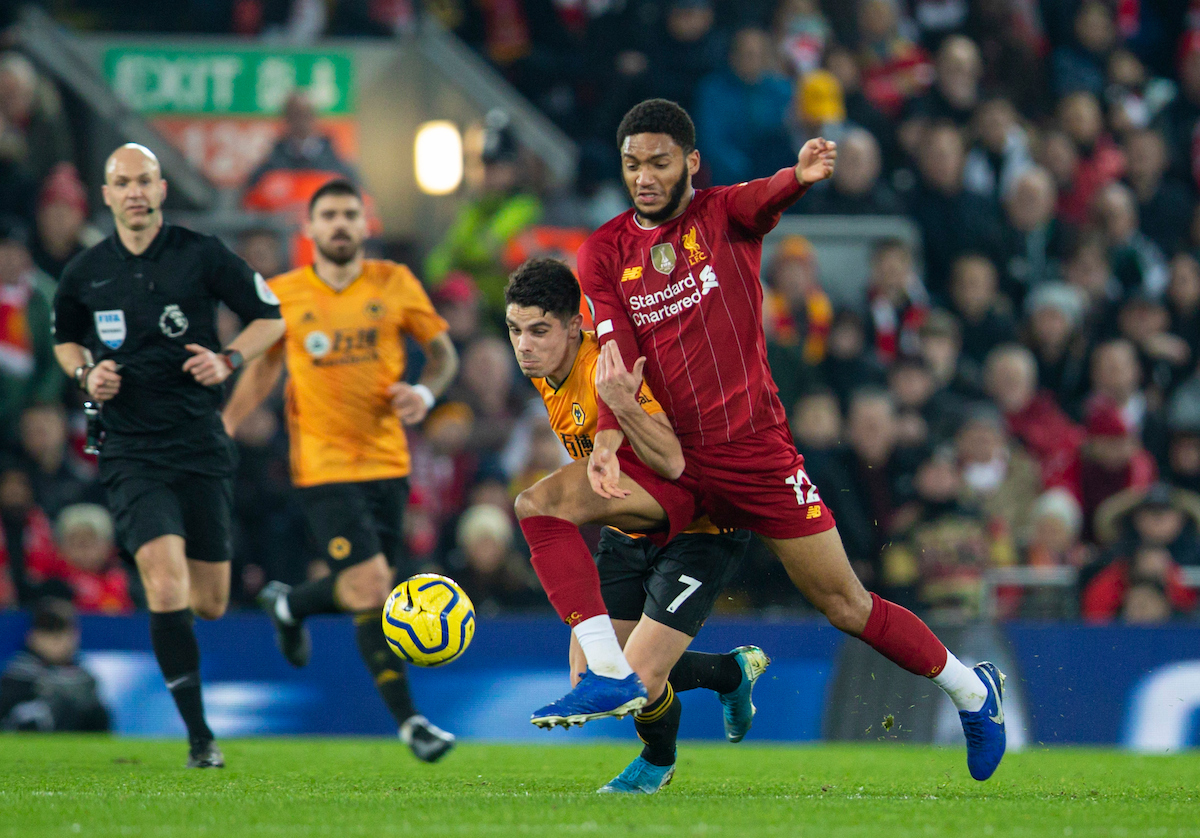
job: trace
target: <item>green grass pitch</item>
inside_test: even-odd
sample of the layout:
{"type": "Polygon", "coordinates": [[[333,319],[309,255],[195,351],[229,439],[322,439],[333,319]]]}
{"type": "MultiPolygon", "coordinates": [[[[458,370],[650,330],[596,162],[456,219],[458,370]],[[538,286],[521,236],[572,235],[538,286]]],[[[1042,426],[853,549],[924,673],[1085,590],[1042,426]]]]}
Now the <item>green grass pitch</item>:
{"type": "Polygon", "coordinates": [[[607,797],[593,793],[638,752],[634,745],[461,745],[437,766],[418,764],[398,741],[359,739],[228,740],[222,743],[230,767],[222,771],[183,771],[184,746],[178,742],[81,737],[0,735],[0,836],[201,836],[217,838],[240,836],[404,836],[705,836],[949,836],[977,838],[988,836],[1200,836],[1200,754],[1152,757],[1103,750],[1039,749],[1008,755],[993,780],[979,784],[969,778],[962,751],[891,744],[787,746],[683,743],[675,783],[652,798],[607,797]]]}

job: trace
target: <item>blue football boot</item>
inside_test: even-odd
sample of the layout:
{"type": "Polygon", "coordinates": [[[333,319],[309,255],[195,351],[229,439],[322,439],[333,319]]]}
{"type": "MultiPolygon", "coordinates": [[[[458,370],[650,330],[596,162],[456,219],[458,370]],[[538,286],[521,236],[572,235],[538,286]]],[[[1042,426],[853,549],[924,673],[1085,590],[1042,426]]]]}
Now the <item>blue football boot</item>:
{"type": "Polygon", "coordinates": [[[1003,687],[1005,676],[991,662],[982,662],[973,668],[987,689],[987,697],[981,709],[975,712],[963,711],[959,712],[967,744],[967,761],[971,776],[980,782],[990,778],[1002,760],[1006,747],[1006,739],[1003,703],[1003,687]]]}
{"type": "Polygon", "coordinates": [[[756,711],[751,699],[754,684],[770,664],[770,660],[760,647],[750,645],[736,647],[731,652],[735,657],[743,673],[743,681],[734,691],[718,695],[723,708],[725,733],[728,741],[732,743],[740,742],[749,730],[756,711]]]}
{"type": "Polygon", "coordinates": [[[542,728],[551,728],[557,725],[568,727],[604,717],[623,717],[640,709],[648,702],[647,691],[635,672],[623,679],[612,678],[598,675],[587,669],[573,689],[559,700],[536,711],[531,718],[531,723],[542,728]]]}
{"type": "Polygon", "coordinates": [[[654,766],[639,756],[615,778],[599,789],[597,793],[653,794],[670,783],[675,771],[675,765],[665,766],[654,766]]]}

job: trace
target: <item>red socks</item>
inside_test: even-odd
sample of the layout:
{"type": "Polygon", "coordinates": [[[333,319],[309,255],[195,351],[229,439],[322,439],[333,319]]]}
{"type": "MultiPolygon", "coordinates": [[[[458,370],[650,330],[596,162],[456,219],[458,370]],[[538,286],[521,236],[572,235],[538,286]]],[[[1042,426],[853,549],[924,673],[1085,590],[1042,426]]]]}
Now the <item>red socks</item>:
{"type": "Polygon", "coordinates": [[[562,620],[569,626],[598,615],[606,615],[607,611],[601,596],[599,575],[592,557],[577,527],[568,521],[550,516],[533,516],[520,520],[520,526],[531,552],[531,563],[552,605],[562,620]]]}
{"type": "Polygon", "coordinates": [[[922,620],[910,611],[896,604],[883,599],[872,592],[872,609],[867,624],[859,638],[890,660],[908,671],[921,676],[931,678],[939,674],[946,665],[948,653],[945,647],[922,620]]]}

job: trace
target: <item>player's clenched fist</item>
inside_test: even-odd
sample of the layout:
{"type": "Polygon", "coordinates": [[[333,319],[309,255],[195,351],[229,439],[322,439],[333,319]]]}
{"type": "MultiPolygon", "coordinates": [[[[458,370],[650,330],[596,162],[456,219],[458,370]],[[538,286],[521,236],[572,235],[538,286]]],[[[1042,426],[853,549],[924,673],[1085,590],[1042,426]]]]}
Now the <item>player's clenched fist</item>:
{"type": "Polygon", "coordinates": [[[88,372],[86,380],[86,389],[89,395],[96,400],[102,402],[110,400],[120,391],[121,377],[118,371],[119,367],[112,359],[107,359],[100,362],[88,372]]]}
{"type": "Polygon", "coordinates": [[[798,181],[801,185],[810,186],[832,176],[834,170],[837,153],[836,143],[817,137],[806,142],[799,153],[798,162],[795,170],[798,181]]]}
{"type": "Polygon", "coordinates": [[[214,386],[225,381],[231,373],[231,368],[224,359],[204,346],[197,344],[189,344],[184,347],[193,354],[183,365],[184,371],[190,373],[197,382],[205,386],[214,386]]]}
{"type": "Polygon", "coordinates": [[[388,391],[392,407],[403,424],[412,425],[423,421],[427,414],[429,407],[428,402],[417,388],[405,382],[398,382],[389,386],[388,391]]]}

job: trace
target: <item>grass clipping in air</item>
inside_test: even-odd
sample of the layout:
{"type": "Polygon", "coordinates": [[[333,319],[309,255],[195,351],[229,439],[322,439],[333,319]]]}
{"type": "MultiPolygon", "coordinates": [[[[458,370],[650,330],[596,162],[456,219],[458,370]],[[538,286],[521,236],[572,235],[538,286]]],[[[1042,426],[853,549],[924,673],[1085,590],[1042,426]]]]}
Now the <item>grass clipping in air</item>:
{"type": "Polygon", "coordinates": [[[1008,755],[992,781],[980,784],[968,778],[963,751],[893,744],[785,746],[681,743],[674,783],[654,797],[600,796],[594,792],[639,753],[635,744],[561,746],[461,744],[437,766],[419,764],[398,741],[363,739],[222,740],[229,769],[185,771],[186,745],[176,742],[61,736],[0,735],[0,836],[287,836],[413,836],[664,836],[918,836],[1200,836],[1200,752],[1155,758],[1099,749],[1035,749],[1008,755]]]}

